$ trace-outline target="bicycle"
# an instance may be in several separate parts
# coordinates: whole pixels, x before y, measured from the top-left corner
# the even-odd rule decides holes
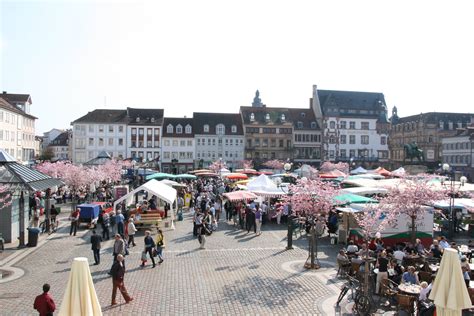
[[[57,231],[58,224],[56,219],[57,218],[53,217],[50,219],[49,230],[48,234],[51,234]],[[39,227],[41,235],[42,234],[47,231],[46,219],[43,220],[43,221],[39,223]]]
[[[361,285],[361,282],[355,278],[352,277],[347,273],[348,282],[342,286],[341,291],[336,304],[336,308],[340,309],[340,304],[347,293],[351,290],[351,295],[354,302],[353,311],[356,315],[369,315],[373,305],[371,298],[365,294]]]

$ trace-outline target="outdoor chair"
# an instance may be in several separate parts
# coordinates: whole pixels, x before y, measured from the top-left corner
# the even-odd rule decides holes
[[[336,277],[344,277],[348,274],[350,274],[351,268],[351,264],[352,263],[339,260],[337,260],[338,269]]]
[[[389,279],[383,279],[381,284],[380,295],[380,300],[382,300],[382,298],[386,298],[388,301],[385,301],[385,305],[387,306],[386,302],[390,304],[395,303],[398,292],[398,288],[396,283],[395,283]]]
[[[403,310],[407,312],[411,315],[415,315],[415,305],[417,298],[414,296],[406,295],[398,293],[396,296],[398,304],[398,311],[399,311]]]

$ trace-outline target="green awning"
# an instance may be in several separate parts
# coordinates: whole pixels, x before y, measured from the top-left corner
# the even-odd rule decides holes
[[[369,203],[378,203],[378,201],[377,200],[366,197],[348,193],[347,194],[343,194],[339,195],[334,198],[334,204],[337,205],[347,205],[353,203],[358,203],[362,204]]]
[[[188,174],[180,174],[173,177],[176,179],[196,179],[198,178],[194,175]]]
[[[146,180],[157,179],[157,180],[162,179],[174,179],[176,176],[172,174],[165,173],[161,173],[160,172],[156,173],[146,176]]]

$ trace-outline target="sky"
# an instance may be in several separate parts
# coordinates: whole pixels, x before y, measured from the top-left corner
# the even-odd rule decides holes
[[[163,108],[167,117],[191,117],[193,112],[216,112],[237,113],[240,106],[250,106],[257,89],[264,104],[274,107],[308,107],[314,84],[320,89],[378,92],[384,93],[389,112],[395,104],[401,117],[426,112],[474,112],[474,102],[471,96],[474,72],[474,1],[394,1],[242,0],[236,1],[184,0],[172,1],[150,0],[95,1],[89,0],[52,0],[48,1],[0,0],[0,91],[31,94],[33,102],[32,114],[38,117],[35,130],[38,135],[53,128],[70,128],[71,122],[97,108],[124,109],[128,107]]]

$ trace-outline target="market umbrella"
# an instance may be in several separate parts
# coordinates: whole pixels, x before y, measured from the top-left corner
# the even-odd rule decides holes
[[[380,167],[376,169],[375,172],[386,177],[391,176],[392,173],[384,168],[382,167]]]
[[[69,276],[69,280],[65,292],[58,315],[62,316],[77,315],[102,315],[101,307],[97,296],[88,263],[88,259],[84,257],[77,257],[79,258],[74,258]]]
[[[178,179],[194,179],[198,178],[194,175],[188,174],[181,174],[177,175],[173,178]]]
[[[204,172],[196,173],[195,175],[198,177],[218,177],[218,174],[208,171],[210,172]]]
[[[363,174],[367,173],[367,170],[360,166],[350,171],[350,174]]]
[[[165,184],[169,186],[176,187],[186,187],[186,185],[178,183],[178,182],[172,180],[166,179],[162,180],[160,182]]]
[[[230,174],[226,174],[222,176],[225,177],[230,180],[243,180],[248,179],[248,176],[246,174],[240,173],[228,173]]]
[[[368,198],[363,196],[350,193],[345,193],[347,194],[342,194],[335,196],[333,200],[335,205],[346,205],[354,203],[378,203],[378,201],[374,199]]]
[[[247,168],[245,169],[235,169],[236,173],[248,174],[253,175],[259,175],[260,173],[254,169]]]
[[[172,174],[157,172],[159,173],[156,173],[146,176],[146,180],[157,179],[174,179],[175,177],[176,176]]]
[[[257,197],[258,196],[253,193],[248,191],[232,191],[234,192],[223,193],[223,197],[233,202],[236,201],[247,201],[256,199]]]
[[[463,276],[458,253],[455,249],[449,248],[445,248],[438,272],[436,277],[430,294],[429,299],[433,300],[436,307],[436,312],[438,316],[461,316],[463,309],[471,308],[472,304],[470,298]]]
[[[329,172],[319,174],[320,178],[333,178],[346,177],[346,174],[343,172],[336,169]]]
[[[189,171],[189,173],[193,174],[207,172],[212,172],[211,170],[207,169],[196,169],[198,170]]]

